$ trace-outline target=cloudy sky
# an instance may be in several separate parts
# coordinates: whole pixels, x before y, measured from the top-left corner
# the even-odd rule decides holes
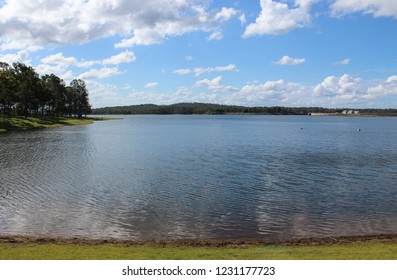
[[[181,102],[205,102],[254,106],[300,106],[397,108],[397,1],[385,0],[143,0],[0,0],[0,60],[9,63],[18,61],[34,67],[39,74],[55,73],[68,83],[75,78],[83,79],[87,83],[93,107],[141,104],[145,103],[166,104]]]

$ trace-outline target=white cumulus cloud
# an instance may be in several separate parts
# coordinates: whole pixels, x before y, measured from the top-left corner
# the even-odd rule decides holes
[[[341,96],[344,98],[351,98],[359,94],[363,94],[365,92],[365,88],[363,85],[363,81],[359,78],[355,78],[347,74],[345,74],[340,77],[334,76],[330,76],[326,78],[319,84],[314,88],[314,93],[320,96],[322,95],[329,96]]]
[[[336,16],[359,12],[366,14],[371,14],[376,17],[393,17],[397,20],[397,1],[391,0],[335,0],[331,7],[332,14]]]
[[[227,21],[231,19],[239,14],[239,12],[233,8],[229,8],[223,7],[220,11],[215,14],[214,19],[217,21]]]
[[[397,83],[377,82],[379,83],[369,82],[362,79],[345,74],[339,77],[333,76],[327,77],[319,84],[313,90],[314,97],[322,100],[324,104],[329,104],[326,106],[352,107],[356,106],[359,107],[374,104],[374,106],[378,106],[382,103],[381,96],[384,96],[397,93]]]
[[[105,68],[97,69],[92,69],[79,75],[78,79],[103,79],[107,78],[121,74],[117,67],[108,68],[110,67],[103,67]]]
[[[351,60],[350,58],[345,58],[347,59],[344,59],[340,61],[335,62],[334,64],[337,65],[346,65],[350,64]]]
[[[222,32],[218,31],[217,31],[213,33],[206,39],[209,41],[214,41],[212,40],[219,41],[223,39],[223,37],[224,37]]]
[[[282,58],[275,62],[275,64],[282,65],[296,65],[305,63],[305,59],[303,58],[292,58],[288,56],[283,56]]]
[[[90,61],[83,60],[79,60],[74,57],[65,57],[62,52],[56,54],[50,55],[41,59],[42,63],[50,65],[57,65],[65,67],[68,66],[75,66],[83,68],[87,68],[91,67],[95,65],[116,65],[131,62],[136,60],[135,54],[129,51],[126,51],[102,60],[88,60]]]
[[[178,69],[174,71],[175,74],[182,75],[186,75],[191,73],[192,71],[189,69]]]
[[[76,63],[77,62],[76,58],[72,57],[65,57],[62,52],[52,55],[50,55],[41,59],[41,63],[42,62],[46,64],[59,65],[63,66],[72,65]]]
[[[222,84],[222,77],[220,76],[218,76],[211,80],[209,79],[205,79],[197,81],[195,85],[198,87],[206,87],[211,90],[216,91],[238,91],[238,89],[234,87],[230,86],[227,86]]]
[[[205,1],[187,0],[90,0],[6,0],[0,6],[0,49],[37,49],[51,45],[80,44],[97,39],[118,35],[124,39],[114,46],[124,48],[138,44],[143,45],[160,43],[168,37],[177,36],[194,31],[212,32],[220,27],[223,22],[239,17],[240,12],[232,8],[223,7],[218,9],[210,9]]]
[[[146,88],[153,88],[158,86],[160,84],[157,82],[150,82],[146,84],[145,87]]]
[[[385,81],[384,81],[376,85],[371,85],[368,89],[368,94],[369,94],[375,97],[392,95],[397,96],[397,77],[396,75],[388,77]],[[392,104],[390,104],[390,107],[392,107]]]
[[[310,10],[312,5],[317,0],[294,0],[295,5],[291,7],[286,3],[280,1],[266,0],[260,0],[261,12],[254,23],[249,24],[246,28],[243,37],[248,37],[257,35],[272,34],[283,34],[297,28],[301,28],[310,24],[311,20]]]
[[[205,7],[198,5],[196,0],[182,0],[176,1],[168,0],[166,1],[154,0],[143,2],[145,9],[140,11],[137,15],[133,15],[134,23],[137,23],[131,31],[132,36],[125,38],[114,46],[117,48],[124,48],[136,45],[148,45],[161,43],[165,39],[169,37],[179,36],[188,33],[201,30],[201,31],[210,32],[216,30],[224,22],[238,17],[239,12],[232,8],[223,7],[220,11],[207,11]]]
[[[230,64],[225,66],[207,67],[205,68],[199,67],[194,69],[195,76],[199,76],[205,73],[217,72],[228,71],[238,71],[237,66],[234,64]]]
[[[103,64],[106,65],[116,65],[124,63],[128,63],[136,60],[135,54],[127,50],[119,54],[113,56],[109,58],[103,60]]]
[[[240,71],[236,68],[238,67],[234,64],[230,64],[225,66],[205,67],[197,67],[193,69],[185,68],[179,69],[172,71],[176,74],[181,75],[186,75],[192,73],[194,73],[196,77],[197,76],[203,75],[205,73],[217,72],[230,71]]]
[[[17,62],[21,62],[27,64],[29,64],[30,60],[29,56],[29,52],[25,50],[23,50],[16,53],[8,53],[1,56],[0,55],[0,60],[1,62],[5,62],[11,65],[12,63]]]

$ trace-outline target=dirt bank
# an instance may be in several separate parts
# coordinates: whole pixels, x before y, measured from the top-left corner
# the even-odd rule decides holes
[[[109,244],[135,246],[159,246],[157,247],[173,246],[184,247],[182,246],[195,247],[235,247],[258,246],[267,246],[271,245],[276,246],[306,246],[329,245],[339,245],[380,242],[383,243],[397,243],[397,234],[379,234],[381,235],[358,236],[323,237],[304,238],[284,240],[247,239],[243,240],[217,240],[213,239],[201,240],[147,240],[143,241],[131,240],[109,239],[68,238],[60,237],[33,236],[17,235],[0,235],[0,243],[41,243],[64,244],[88,244],[86,245]]]

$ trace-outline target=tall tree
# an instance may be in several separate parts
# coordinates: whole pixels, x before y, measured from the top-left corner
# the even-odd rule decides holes
[[[0,61],[0,113],[11,116],[13,112],[13,109],[16,102],[16,97],[15,93],[17,84],[15,75],[12,68],[6,63]]]
[[[40,94],[42,91],[42,85],[39,76],[33,68],[22,63],[14,63],[13,66],[15,72],[17,83],[17,89],[18,105],[20,109],[22,114],[27,117],[34,111],[38,112],[40,100]]]
[[[71,92],[73,96],[73,100],[74,114],[80,118],[84,115],[86,115],[91,112],[91,107],[89,103],[88,91],[86,87],[86,85],[84,81],[79,79],[74,79],[70,84]]]
[[[42,79],[45,92],[44,95],[48,97],[48,103],[49,111],[56,116],[60,116],[65,112],[66,92],[66,87],[64,81],[54,74],[49,74],[51,75],[46,75],[42,76]]]

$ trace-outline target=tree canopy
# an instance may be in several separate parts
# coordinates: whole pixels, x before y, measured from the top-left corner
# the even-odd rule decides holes
[[[0,61],[0,115],[12,116],[21,115],[26,117],[31,116],[74,116],[81,117],[91,112],[91,106],[89,102],[89,94],[85,82],[79,79],[73,80],[68,87],[63,80],[54,74],[47,74],[40,77],[35,69],[22,63],[14,63],[11,65]]]

